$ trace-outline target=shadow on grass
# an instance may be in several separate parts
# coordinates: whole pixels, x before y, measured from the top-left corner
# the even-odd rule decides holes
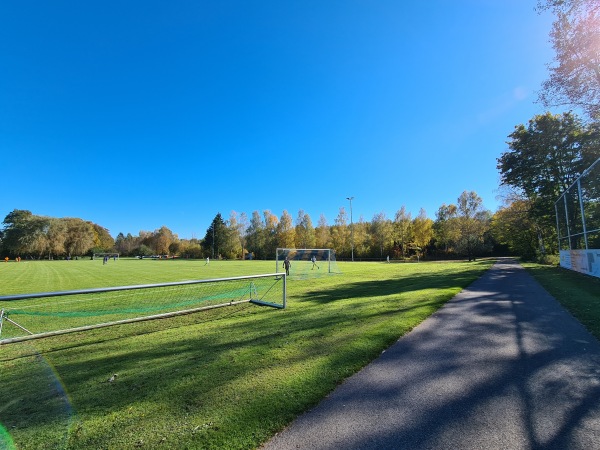
[[[90,427],[86,425],[89,418],[133,409],[139,420],[163,424],[166,413],[174,431],[179,429],[178,442],[183,445],[205,444],[235,446],[229,439],[245,428],[256,446],[298,414],[315,404],[345,378],[368,363],[398,338],[440,307],[453,295],[448,291],[435,296],[431,292],[464,287],[481,274],[482,268],[478,267],[457,273],[421,274],[403,278],[354,282],[325,289],[315,289],[295,298],[293,307],[283,311],[240,307],[234,308],[231,316],[214,314],[215,320],[199,320],[203,315],[188,316],[144,325],[135,324],[119,327],[106,338],[107,333],[97,331],[76,337],[79,341],[74,346],[72,337],[59,337],[38,345],[36,350],[56,372],[58,381],[71,401],[79,423],[70,433],[72,447],[106,447],[120,430],[113,431],[115,418]],[[6,428],[23,431],[18,436],[32,443],[36,429],[56,422],[58,416],[66,420],[64,402],[57,402],[60,391],[35,392],[40,373],[26,370],[39,356],[29,356],[2,360],[11,367],[1,373],[0,394],[4,399],[16,392],[23,395],[9,410],[0,410],[0,418]],[[396,294],[425,290],[432,290],[411,299],[399,299]],[[127,433],[136,436],[135,425],[127,425]],[[116,372],[117,380],[109,384],[108,378]],[[169,439],[177,439],[168,431],[163,431]],[[364,298],[375,298],[374,302],[365,302]]]
[[[405,448],[492,448],[579,449],[596,448],[600,438],[600,344],[554,302],[552,298],[519,268],[509,265],[489,273],[470,287],[469,291],[434,316],[428,326],[400,341],[371,366],[373,377],[354,379],[325,401],[297,427],[304,434],[293,444],[306,448],[316,441],[324,448],[332,447],[329,437],[334,436],[336,447],[352,449],[397,448],[399,441]],[[292,449],[276,439],[268,448]],[[388,374],[384,367],[394,367]]]

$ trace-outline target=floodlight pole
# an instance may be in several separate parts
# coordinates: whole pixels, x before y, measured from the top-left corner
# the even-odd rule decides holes
[[[345,199],[349,200],[350,204],[351,224],[351,259],[353,263],[354,261],[354,246],[353,227],[352,208],[352,200],[355,198],[352,196],[353,197],[348,197]]]

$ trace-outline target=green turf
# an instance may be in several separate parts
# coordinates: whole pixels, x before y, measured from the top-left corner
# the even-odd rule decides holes
[[[538,282],[582,323],[596,338],[600,339],[600,279],[569,270],[554,266],[550,266],[531,263],[523,263],[524,267],[535,277]]]
[[[10,438],[18,448],[88,449],[93,448],[229,448],[254,449],[301,413],[317,403],[341,381],[368,363],[486,270],[491,263],[483,262],[390,264],[380,263],[337,263],[343,273],[288,281],[288,309],[282,310],[246,305],[164,320],[127,325],[27,342],[0,346],[0,448],[11,448]],[[121,261],[102,265],[101,261],[68,261],[0,264],[1,294],[160,282],[274,272],[274,261],[211,262],[209,267],[198,261]],[[114,374],[118,374],[113,382],[106,381]]]

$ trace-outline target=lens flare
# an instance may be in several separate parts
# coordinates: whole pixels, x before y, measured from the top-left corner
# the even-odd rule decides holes
[[[12,439],[10,435],[4,427],[0,424],[0,450],[16,450],[16,448]]]
[[[50,425],[54,427],[58,426],[61,431],[54,434],[53,442],[48,442],[48,448],[67,448],[76,415],[73,410],[71,401],[60,375],[50,360],[35,350],[28,354],[11,361],[11,369],[2,374],[2,386],[0,386],[0,395],[11,400],[0,408],[0,450],[15,450],[20,446],[18,436],[9,434],[10,425],[20,430],[33,433]],[[10,424],[5,420],[10,416]],[[4,427],[1,423],[4,418]]]

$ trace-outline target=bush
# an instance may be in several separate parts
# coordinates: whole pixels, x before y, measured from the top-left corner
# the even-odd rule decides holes
[[[560,259],[559,255],[541,255],[538,259],[537,263],[545,265],[551,265],[555,266],[559,265],[560,261]]]

